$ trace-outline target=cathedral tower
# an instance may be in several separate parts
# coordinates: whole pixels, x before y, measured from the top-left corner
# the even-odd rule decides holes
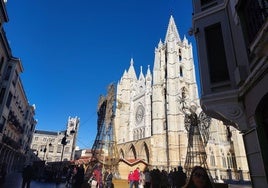
[[[194,104],[197,108],[198,114],[201,110],[199,105],[199,101],[195,74],[195,70],[193,57],[192,46],[185,36],[181,38],[177,29],[173,16],[170,16],[166,34],[164,41],[160,40],[155,50],[155,55],[152,73],[149,65],[144,75],[142,66],[137,75],[134,66],[134,60],[130,59],[130,65],[128,69],[124,71],[123,75],[117,85],[115,121],[115,129],[120,158],[127,160],[141,160],[145,162],[153,168],[156,168],[169,170],[184,164],[185,162],[188,142],[182,109],[181,99],[183,94],[189,104]],[[236,147],[231,147],[232,143],[226,134],[228,130],[221,122],[213,122],[210,127],[211,133],[206,150],[208,154],[208,166],[212,165],[214,169],[220,169],[211,176],[227,177],[226,173],[227,167],[226,163],[228,155],[231,156],[230,151],[234,151]],[[243,156],[240,161],[245,161],[245,156],[244,151],[240,151],[236,156]],[[233,136],[242,138],[237,131],[232,130]],[[246,173],[248,167],[242,167]]]

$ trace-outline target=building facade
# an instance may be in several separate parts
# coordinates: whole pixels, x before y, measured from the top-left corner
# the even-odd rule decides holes
[[[198,109],[198,114],[201,110],[199,103],[192,47],[185,36],[181,38],[178,31],[173,17],[171,16],[169,22],[164,42],[160,41],[155,49],[155,55],[153,72],[148,65],[145,76],[141,67],[138,78],[134,66],[134,59],[130,60],[130,67],[126,70],[118,83],[116,100],[117,102],[114,123],[117,143],[120,157],[127,160],[143,160],[152,168],[169,170],[176,168],[180,165],[184,166],[187,151],[188,139],[188,133],[185,128],[184,115],[180,101],[183,92],[189,104],[194,104]],[[243,174],[244,179],[249,179],[248,168],[243,144],[242,135],[233,127],[225,126],[219,121],[213,118],[210,128],[210,137],[206,148],[207,156],[207,162],[213,178],[228,179],[239,179],[239,175]]]
[[[239,129],[243,134],[243,138],[253,187],[263,188],[268,186],[268,150],[267,146],[268,142],[268,78],[268,18],[268,2],[264,0],[199,0],[193,2],[194,13],[192,18],[193,22],[193,27],[190,32],[195,36],[197,42],[199,63],[201,80],[201,105],[203,110],[212,117],[222,120],[227,125],[231,125]]]
[[[20,75],[23,71],[23,67],[20,59],[13,57],[9,44],[4,31],[3,24],[8,21],[5,4],[2,0],[0,2],[0,73],[0,154],[0,165],[5,167],[8,173],[15,169],[20,169],[23,165],[27,159],[26,156],[30,151],[30,144],[32,140],[32,136],[37,122],[34,118],[35,112],[35,105],[30,105],[23,87],[23,84],[20,78]]]
[[[74,160],[75,156],[75,154],[76,140],[79,127],[80,120],[77,116],[73,118],[69,117],[67,123],[66,130],[57,132],[48,131],[36,130],[35,129],[31,145],[31,149],[34,154],[41,160],[48,162],[54,162],[69,161]]]

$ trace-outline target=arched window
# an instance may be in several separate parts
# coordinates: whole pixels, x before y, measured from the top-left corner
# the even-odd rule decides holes
[[[141,128],[139,133],[140,139],[143,138],[143,133],[141,132],[143,132]]]
[[[226,159],[223,153],[222,155],[222,165],[225,169],[227,167],[226,163]]]
[[[70,149],[69,147],[65,147],[64,150],[64,152],[68,153]]]
[[[180,77],[183,77],[183,69],[180,65]]]
[[[211,152],[210,159],[210,164],[211,166],[215,166],[215,157],[213,152]]]
[[[227,154],[227,161],[229,170],[230,168],[234,168],[233,167],[232,157],[230,153]]]

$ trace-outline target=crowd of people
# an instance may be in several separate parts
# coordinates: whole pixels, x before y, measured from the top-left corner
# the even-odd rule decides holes
[[[211,181],[206,169],[200,166],[195,166],[192,170],[191,174],[189,178],[187,178],[186,174],[181,166],[177,167],[179,168],[175,168],[169,172],[162,170],[156,169],[150,170],[147,168],[143,171],[138,167],[128,173],[128,182],[129,188],[213,188],[213,184]],[[113,176],[111,170],[108,168],[104,175],[103,179],[104,183],[101,182],[99,176],[95,172],[89,180],[89,185],[93,188],[113,188],[112,180]]]
[[[179,168],[175,168],[168,173],[168,172],[164,170],[160,171],[159,169],[154,169],[150,171],[151,170],[145,169],[144,171],[140,171],[139,167],[137,167],[134,171],[130,171],[129,175],[128,176],[128,180],[129,188],[183,188],[212,188],[212,184],[208,175],[206,171],[203,167],[199,166],[194,167],[192,171],[191,175],[188,181],[187,182],[187,177],[181,166],[177,167]]]
[[[128,182],[129,188],[213,188],[213,185],[210,180],[207,170],[200,166],[195,166],[192,171],[190,176],[188,180],[186,174],[181,166],[177,167],[179,168],[175,168],[169,172],[162,170],[156,169],[150,170],[147,168],[143,171],[138,167],[128,173]],[[71,188],[80,188],[85,187],[85,171],[82,165],[80,166],[69,166],[65,172],[66,182],[66,187]],[[96,188],[114,188],[113,181],[113,174],[111,169],[106,169],[105,173],[102,175],[101,171],[95,170],[87,182],[87,187]],[[22,184],[22,188],[29,188],[31,182],[34,177],[34,170],[31,165],[27,165],[23,170],[22,174],[23,180]]]
[[[177,167],[179,168],[175,168],[169,172],[168,172],[164,170],[160,171],[159,169],[152,169],[154,170],[145,169],[144,171],[140,171],[139,167],[137,167],[134,171],[130,171],[128,178],[129,188],[156,188],[154,187],[161,188],[175,188],[182,187],[186,182],[187,177],[183,170],[181,166]]]
[[[22,188],[30,188],[30,185],[32,180],[43,181],[58,183],[66,182],[65,183],[66,187],[69,188],[81,188],[84,183],[84,169],[82,165],[80,166],[74,166],[72,165],[63,167],[62,169],[53,167],[51,166],[44,166],[41,172],[37,170],[37,166],[30,164],[26,164],[22,171]]]

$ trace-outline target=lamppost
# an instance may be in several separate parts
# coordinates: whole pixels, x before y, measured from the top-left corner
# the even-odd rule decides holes
[[[62,147],[63,145],[62,150],[61,157],[61,161],[62,163],[63,156],[64,148],[67,143],[67,139],[66,141],[67,137],[67,131],[66,129],[64,136],[61,141]]]
[[[46,144],[44,149],[41,148],[40,151],[43,151],[43,162],[45,159],[45,155],[47,151],[47,144]],[[53,146],[51,145],[53,144],[49,143],[49,147]]]
[[[62,146],[61,160],[60,160],[62,163],[64,150],[65,147],[68,142],[67,141],[67,137],[70,135],[67,135],[67,130],[65,130],[64,136],[61,141],[61,143],[63,147]],[[75,134],[76,131],[74,130],[75,129],[71,130],[69,134],[71,135]],[[73,139],[75,139],[74,137]]]

